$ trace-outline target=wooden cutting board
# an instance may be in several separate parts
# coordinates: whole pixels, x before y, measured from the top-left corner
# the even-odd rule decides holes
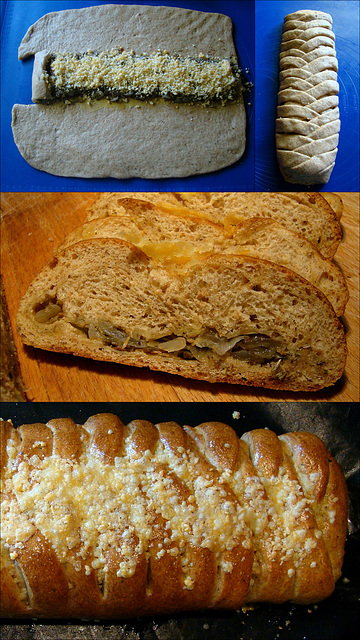
[[[342,217],[343,239],[336,255],[336,260],[343,270],[349,287],[350,298],[343,321],[345,326],[349,353],[345,375],[334,387],[317,393],[303,394],[265,390],[229,384],[213,384],[128,366],[94,361],[69,355],[52,353],[24,346],[16,334],[15,318],[20,299],[33,278],[51,257],[54,249],[68,233],[85,220],[87,208],[94,202],[98,194],[92,193],[4,193],[2,197],[1,271],[5,296],[9,312],[11,328],[28,401],[76,402],[87,401],[103,402],[112,401],[171,401],[359,401],[359,316],[358,312],[359,246],[359,193],[340,193],[344,203],[344,212]]]

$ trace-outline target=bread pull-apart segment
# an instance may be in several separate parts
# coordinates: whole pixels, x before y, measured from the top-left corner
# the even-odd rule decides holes
[[[216,422],[204,423],[194,428],[171,422],[155,424],[138,419],[125,426],[115,414],[97,414],[80,426],[69,419],[54,419],[45,424],[27,424],[15,429],[10,421],[1,421],[1,521],[1,616],[6,617],[122,618],[209,608],[233,609],[255,601],[313,603],[330,596],[341,573],[346,533],[347,499],[346,484],[341,469],[317,437],[304,431],[278,436],[266,429],[251,430],[240,438],[229,426]]]
[[[278,96],[278,107],[276,125],[276,143],[278,163],[284,179],[289,182],[307,185],[316,184],[327,184],[336,160],[340,126],[338,102],[339,85],[337,81],[338,65],[335,48],[335,38],[332,28],[332,19],[330,15],[319,11],[302,10],[285,17],[282,37],[280,59],[280,82]]]

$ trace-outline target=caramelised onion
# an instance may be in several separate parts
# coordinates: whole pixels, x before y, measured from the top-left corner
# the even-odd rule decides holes
[[[149,352],[157,351],[180,355],[185,358],[194,358],[201,363],[213,357],[230,355],[237,359],[251,363],[262,364],[282,357],[278,351],[281,341],[272,338],[264,334],[255,334],[241,335],[228,339],[220,336],[210,330],[200,335],[189,344],[184,336],[171,335],[153,340],[146,340],[142,338],[134,338],[124,331],[116,327],[111,322],[99,320],[87,322],[81,318],[81,322],[72,321],[73,326],[87,331],[89,339],[99,339],[115,348],[125,349],[130,348],[139,348]]]
[[[127,346],[144,348],[147,344],[146,340],[132,338],[125,332],[117,328],[110,322],[98,320],[100,321],[89,323],[88,332],[88,337],[91,339],[100,339],[105,342],[109,343],[113,346],[122,348]]]
[[[279,340],[271,338],[264,334],[252,334],[244,337],[240,340],[232,354],[234,358],[258,364],[262,364],[280,357],[280,355],[277,350],[281,343]]]
[[[158,342],[154,341],[154,345],[156,349],[162,350],[170,353],[179,351],[185,348],[187,343],[185,337],[176,337],[169,340],[162,342]],[[150,346],[152,345],[153,341],[150,341]]]
[[[194,343],[194,347],[205,348],[209,348],[219,355],[224,355],[234,347],[242,338],[242,336],[238,336],[230,339],[224,338],[226,337],[221,337],[209,332],[207,332],[197,337]]]
[[[240,360],[259,364],[263,364],[277,357],[281,357],[277,353],[275,348],[266,348],[262,349],[260,348],[251,350],[240,349],[232,353],[233,357]]]
[[[41,323],[53,323],[58,315],[62,310],[61,306],[56,303],[49,301],[44,308],[38,310],[35,314],[34,318],[36,322]]]
[[[281,341],[270,337],[264,334],[250,334],[245,336],[240,336],[241,344],[238,345],[242,348],[243,346],[247,349],[252,350],[258,347],[265,348],[273,348],[281,344]]]

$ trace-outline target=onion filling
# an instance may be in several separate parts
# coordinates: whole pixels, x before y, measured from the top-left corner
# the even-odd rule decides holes
[[[278,362],[284,358],[285,354],[281,340],[261,333],[246,334],[230,338],[222,337],[214,330],[210,329],[192,338],[171,334],[154,339],[147,339],[135,334],[131,335],[122,329],[114,326],[111,322],[101,320],[93,321],[87,321],[83,318],[71,319],[64,317],[61,305],[55,300],[48,298],[34,308],[34,320],[41,324],[51,324],[60,318],[69,323],[76,329],[81,330],[89,340],[97,340],[115,349],[131,351],[138,349],[150,353],[170,354],[188,360],[206,361],[210,358],[218,360],[230,356],[235,359],[256,364],[264,364],[270,362]]]

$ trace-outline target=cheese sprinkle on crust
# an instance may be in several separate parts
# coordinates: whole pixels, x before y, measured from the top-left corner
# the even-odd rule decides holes
[[[113,414],[99,414],[89,418],[82,427],[69,419],[56,419],[44,424],[23,425],[15,430],[9,421],[1,425],[1,539],[2,589],[5,617],[15,609],[25,615],[81,617],[85,612],[92,617],[130,616],[158,610],[158,598],[166,581],[164,612],[191,606],[236,608],[246,602],[315,602],[328,597],[340,575],[346,531],[346,483],[340,469],[320,441],[309,433],[286,434],[279,437],[265,428],[249,432],[240,438],[224,423],[205,423],[194,428],[167,422],[155,425],[143,420],[135,420],[126,426]],[[126,591],[134,594],[135,601],[124,601]]]

